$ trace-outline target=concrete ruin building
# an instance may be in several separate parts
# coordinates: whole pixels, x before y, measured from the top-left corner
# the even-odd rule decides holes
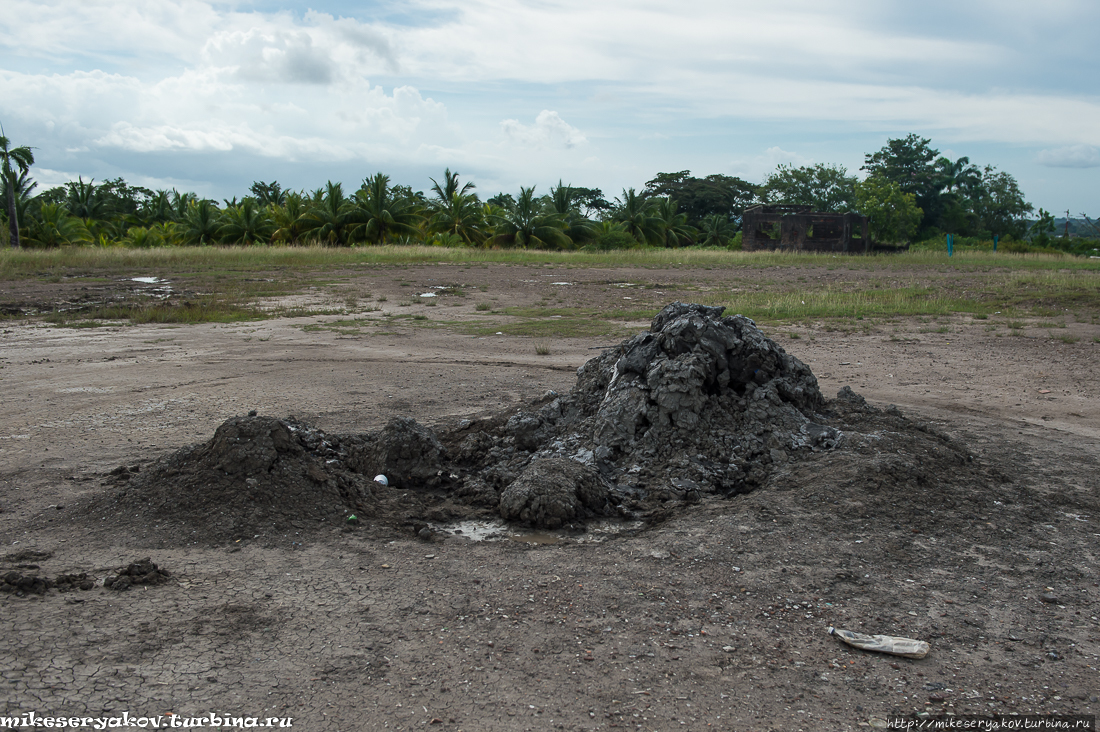
[[[777,250],[800,252],[866,253],[882,248],[871,243],[867,217],[858,214],[813,211],[811,206],[799,205],[758,205],[745,210],[743,217],[743,236],[742,247],[744,251]]]

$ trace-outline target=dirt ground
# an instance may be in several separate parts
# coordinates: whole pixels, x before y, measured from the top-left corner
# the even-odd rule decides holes
[[[916,425],[947,436],[974,464],[1003,477],[1002,488],[937,490],[922,472],[922,458],[882,444],[777,469],[763,487],[746,495],[706,499],[655,524],[615,535],[517,534],[496,542],[455,536],[425,541],[396,526],[370,523],[272,543],[229,537],[214,546],[158,540],[155,520],[90,519],[74,510],[117,486],[120,465],[136,473],[185,445],[208,440],[226,418],[249,413],[296,418],[329,432],[366,433],[403,414],[433,426],[498,411],[572,388],[579,365],[649,325],[641,319],[601,323],[598,337],[504,335],[520,316],[503,314],[506,307],[589,308],[597,312],[644,309],[733,289],[761,273],[711,270],[554,269],[546,266],[373,267],[294,298],[296,305],[345,305],[351,313],[222,325],[55,328],[33,320],[4,320],[0,343],[0,576],[50,577],[85,574],[93,589],[0,594],[0,716],[20,713],[291,717],[303,729],[590,730],[600,729],[853,730],[899,713],[1095,713],[1100,706],[1100,586],[1096,554],[1100,493],[1100,325],[1067,315],[1059,324],[952,318],[762,328],[812,369],[827,397],[848,385],[879,409],[893,404]],[[102,283],[0,283],[0,306],[55,305],[151,287],[128,279]],[[853,650],[826,634],[828,626],[927,640],[932,653],[917,661]],[[121,568],[146,556],[170,574],[167,582],[119,593],[102,585]],[[765,276],[859,279],[867,273],[800,270]]]

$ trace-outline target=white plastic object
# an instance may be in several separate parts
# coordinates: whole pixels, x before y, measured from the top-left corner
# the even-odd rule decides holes
[[[380,474],[375,476],[373,480],[377,483],[384,486],[388,486],[389,484],[388,478],[384,474]]]
[[[928,642],[905,638],[880,635],[870,635],[828,627],[828,633],[838,638],[847,644],[860,649],[917,659],[923,658],[931,651]]]

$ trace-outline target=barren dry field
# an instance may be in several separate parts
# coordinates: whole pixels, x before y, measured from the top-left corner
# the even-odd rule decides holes
[[[399,485],[377,495],[393,506],[409,501],[407,521],[375,520],[287,535],[193,541],[120,501],[110,517],[86,510],[181,447],[209,440],[223,420],[249,413],[303,421],[332,434],[375,432],[397,415],[440,430],[570,392],[583,363],[650,326],[643,313],[769,280],[832,279],[857,287],[870,270],[609,269],[477,264],[374,267],[336,273],[328,285],[282,297],[277,304],[323,309],[325,314],[227,324],[54,327],[34,318],[0,321],[0,578],[87,575],[94,589],[0,594],[0,714],[89,715],[109,713],[291,717],[299,729],[588,730],[600,729],[855,730],[899,713],[1096,713],[1100,706],[1100,578],[1096,569],[1100,516],[1100,328],[1095,317],[976,319],[964,316],[762,326],[762,331],[811,368],[829,399],[847,385],[872,406],[878,435],[929,433],[962,459],[956,470],[884,437],[803,461],[778,459],[766,482],[753,492],[677,503],[658,517],[586,533],[505,531],[491,542],[440,529],[418,538],[421,504]],[[144,294],[168,285],[128,279],[0,282],[0,302],[9,312]],[[932,653],[920,660],[856,651],[826,634],[828,626],[927,640]],[[119,568],[145,556],[170,573],[170,582],[118,592],[102,586]]]

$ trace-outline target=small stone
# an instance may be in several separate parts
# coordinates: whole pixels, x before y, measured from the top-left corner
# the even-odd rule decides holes
[[[1039,598],[1041,602],[1054,604],[1059,602],[1059,598],[1055,594],[1051,592],[1045,592],[1040,594]]]

